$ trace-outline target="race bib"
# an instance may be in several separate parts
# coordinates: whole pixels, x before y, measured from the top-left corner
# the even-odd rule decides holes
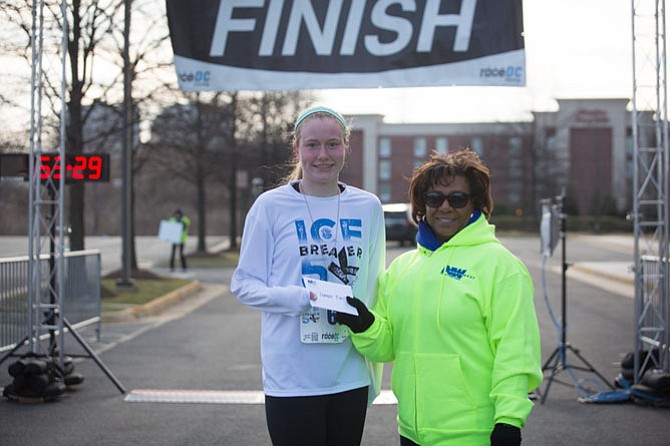
[[[320,308],[313,307],[305,311],[301,314],[300,329],[301,342],[310,344],[321,343],[326,343],[335,344],[344,342],[349,336],[349,334],[345,327],[335,322],[335,312]]]

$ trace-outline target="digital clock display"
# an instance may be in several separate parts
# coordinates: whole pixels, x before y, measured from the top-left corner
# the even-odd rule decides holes
[[[58,181],[64,173],[66,183],[87,182],[109,182],[109,154],[67,154],[64,166],[61,168],[61,164],[60,155],[55,153],[47,153],[40,155],[40,179],[45,180],[51,178]]]

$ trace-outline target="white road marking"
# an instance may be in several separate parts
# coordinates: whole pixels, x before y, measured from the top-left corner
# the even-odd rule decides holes
[[[218,404],[264,404],[264,393],[261,391],[242,391],[238,390],[234,391],[198,390],[170,390],[148,389],[136,389],[129,392],[124,399],[125,402],[158,403],[195,403]],[[390,390],[382,390],[380,394],[375,400],[373,404],[378,405],[393,405],[397,404],[397,400]]]

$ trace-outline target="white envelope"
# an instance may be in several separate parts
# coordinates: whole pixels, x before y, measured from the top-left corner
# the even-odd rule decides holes
[[[347,303],[346,296],[353,296],[353,292],[351,287],[347,285],[328,282],[308,277],[303,277],[303,282],[305,287],[316,296],[316,300],[310,300],[311,306],[350,314],[358,316],[358,312],[355,308]]]

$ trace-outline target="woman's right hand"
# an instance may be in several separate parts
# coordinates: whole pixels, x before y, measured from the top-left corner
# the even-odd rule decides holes
[[[364,303],[360,300],[354,297],[347,296],[347,302],[358,311],[358,316],[341,312],[337,312],[335,318],[336,322],[348,326],[353,333],[360,333],[366,331],[371,326],[375,319],[374,315],[370,312]]]

